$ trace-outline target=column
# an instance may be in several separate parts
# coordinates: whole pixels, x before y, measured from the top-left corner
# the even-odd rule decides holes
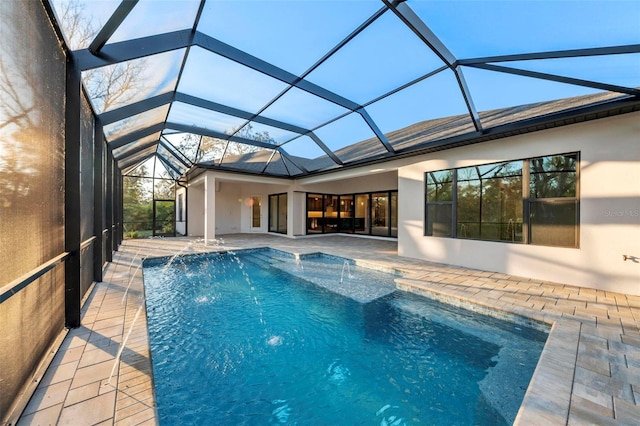
[[[215,177],[208,172],[205,177],[204,194],[204,233],[205,243],[215,240],[215,193],[216,195]]]

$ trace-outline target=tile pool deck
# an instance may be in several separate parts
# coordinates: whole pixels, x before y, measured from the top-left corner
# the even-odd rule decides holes
[[[157,424],[142,282],[141,260],[147,257],[258,247],[271,247],[295,253],[324,252],[387,268],[395,268],[408,274],[397,282],[399,288],[502,317],[527,318],[532,321],[554,324],[515,423],[523,425],[640,424],[640,297],[439,264],[398,257],[396,242],[343,236],[328,236],[294,239],[262,234],[240,234],[221,237],[216,245],[210,242],[207,247],[198,239],[174,238],[125,241],[106,268],[103,281],[94,285],[82,309],[82,326],[69,331],[45,373],[38,378],[38,386],[18,421],[18,425],[97,425],[134,425]]]

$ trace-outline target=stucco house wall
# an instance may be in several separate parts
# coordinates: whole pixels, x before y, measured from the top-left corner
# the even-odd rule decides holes
[[[561,127],[436,153],[414,158],[415,163],[398,168],[399,222],[398,253],[403,256],[551,281],[640,295],[640,112]],[[580,151],[580,225],[579,248],[564,248],[424,236],[424,202],[425,188],[425,172],[460,167],[570,152]],[[622,255],[633,256],[625,261]]]

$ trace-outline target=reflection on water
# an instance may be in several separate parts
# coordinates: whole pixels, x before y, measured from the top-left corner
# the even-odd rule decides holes
[[[144,262],[145,290],[158,411],[161,423],[200,424],[215,416],[219,424],[276,424],[374,424],[399,426],[405,424],[482,424],[503,425],[513,423],[547,334],[425,299],[413,294],[394,291],[364,303],[301,278],[292,255],[287,269],[273,266],[285,258],[269,248],[243,251],[152,259]],[[303,259],[306,273],[314,270],[308,257]],[[384,286],[383,281],[368,279],[369,287]],[[333,274],[335,283],[340,279],[341,261]],[[316,254],[316,260],[329,259]]]

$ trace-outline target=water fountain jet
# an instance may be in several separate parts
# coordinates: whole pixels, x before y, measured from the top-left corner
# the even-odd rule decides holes
[[[340,281],[341,285],[343,283],[344,277],[345,268],[346,268],[348,273],[347,275],[348,279],[353,279],[354,277],[351,272],[350,265],[351,264],[347,261],[349,260],[345,260],[343,264]]]

